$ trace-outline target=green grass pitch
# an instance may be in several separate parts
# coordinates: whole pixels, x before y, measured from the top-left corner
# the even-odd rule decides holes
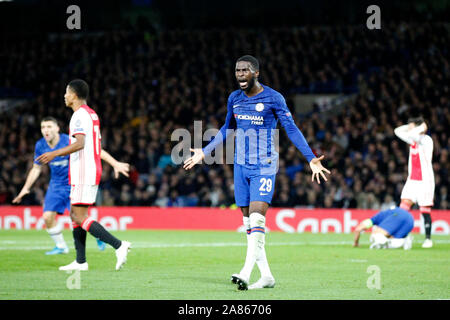
[[[327,299],[450,299],[450,236],[433,236],[434,247],[430,249],[421,249],[424,236],[415,234],[412,250],[368,250],[368,234],[363,234],[360,248],[352,248],[352,234],[291,234],[271,232],[266,235],[266,250],[270,266],[277,282],[275,288],[249,291],[238,291],[230,281],[231,274],[239,272],[244,262],[246,250],[246,238],[244,234],[235,232],[178,231],[133,231],[113,232],[118,238],[131,241],[133,245],[126,264],[120,272],[114,270],[116,260],[114,251],[109,245],[103,253],[97,249],[94,237],[87,235],[87,256],[89,271],[80,273],[80,289],[68,289],[67,280],[71,275],[57,268],[74,260],[75,254],[71,232],[64,231],[65,239],[71,250],[68,255],[45,256],[44,252],[52,248],[54,244],[45,231],[24,231],[0,231],[0,300],[17,299],[94,299],[207,300],[304,300]],[[367,281],[374,273],[368,273],[368,267],[374,265],[379,268],[381,288],[368,289]],[[256,266],[252,274],[251,283],[259,279],[259,272]]]

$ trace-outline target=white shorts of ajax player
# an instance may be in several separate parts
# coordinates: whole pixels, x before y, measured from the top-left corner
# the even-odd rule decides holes
[[[435,186],[434,183],[427,181],[410,180],[408,179],[405,184],[402,191],[401,195],[401,199],[408,199],[415,203],[416,203],[420,206],[433,206],[434,190]]]
[[[72,206],[73,205],[91,205],[95,203],[98,189],[98,185],[72,185],[71,187],[71,191],[70,196]]]

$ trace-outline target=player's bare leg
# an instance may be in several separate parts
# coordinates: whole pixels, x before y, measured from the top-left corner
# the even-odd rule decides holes
[[[109,244],[116,249],[116,258],[117,256],[116,270],[119,270],[127,260],[127,255],[131,246],[129,242],[125,241],[121,241],[108,232],[106,229],[93,219],[88,216],[88,206],[82,205],[72,205],[71,210],[71,216],[73,223],[73,232],[77,257],[75,263],[79,265],[87,264],[85,254],[85,250],[86,236],[87,232],[91,233],[94,237],[98,238],[104,242]]]
[[[71,211],[71,216],[73,221],[83,229],[102,241],[112,246],[116,251],[117,262],[116,265],[116,270],[119,270],[125,264],[127,259],[127,255],[132,244],[124,240],[123,242],[115,237],[110,233],[101,225],[92,218],[88,216],[88,206],[84,206],[72,205],[73,211]]]
[[[424,225],[425,233],[426,238],[422,246],[424,248],[431,248],[433,245],[431,238],[432,219],[431,218],[431,206],[420,206],[420,211],[422,215],[424,221]],[[409,199],[401,199],[401,202],[400,207],[406,210],[410,210],[413,204],[413,201]]]
[[[46,230],[52,239],[55,243],[55,247],[52,250],[45,253],[47,255],[63,254],[67,254],[69,251],[68,247],[64,240],[62,233],[62,225],[58,224],[56,220],[56,211],[45,211],[43,214],[44,221],[46,226]]]
[[[401,199],[400,208],[404,209],[408,211],[409,211],[414,203],[412,200],[408,199]]]

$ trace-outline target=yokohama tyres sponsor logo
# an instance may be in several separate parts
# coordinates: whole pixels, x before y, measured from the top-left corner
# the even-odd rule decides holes
[[[162,230],[214,230],[245,231],[242,225],[242,215],[239,209],[199,208],[192,207],[180,208],[131,207],[90,207],[89,215],[109,230],[147,229]],[[374,215],[378,211],[372,210],[346,209],[307,209],[271,208],[266,215],[266,230],[293,233],[311,232],[316,233],[351,233],[360,222]],[[31,207],[19,206],[0,206],[0,230],[17,229],[46,229],[42,215],[42,207],[36,206]],[[450,235],[450,210],[433,210],[431,214],[433,219],[433,234]],[[419,211],[416,210],[412,212],[415,221],[413,232],[418,233],[423,233],[423,222]],[[58,218],[65,228],[71,228],[71,221],[67,212]]]
[[[264,117],[262,116],[246,115],[236,115],[236,118],[240,120],[246,120],[263,121],[264,119]]]

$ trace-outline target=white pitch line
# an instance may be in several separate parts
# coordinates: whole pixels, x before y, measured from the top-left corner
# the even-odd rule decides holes
[[[161,243],[139,242],[132,242],[132,248],[173,248],[196,247],[240,247],[247,246],[247,242],[222,242],[200,243]],[[268,247],[275,246],[292,246],[315,245],[319,246],[326,245],[352,245],[353,241],[336,241],[316,242],[300,241],[298,242],[269,242],[265,245]],[[18,241],[14,244],[24,243],[24,246],[0,246],[0,250],[43,250],[49,248],[48,241],[33,241],[33,243],[48,244],[48,245],[41,245],[29,246],[23,241]],[[439,243],[446,244],[450,243],[450,240],[434,240],[435,243]],[[370,242],[363,242],[360,244],[367,244]],[[87,247],[90,248],[94,248],[94,245]],[[10,244],[12,244],[10,240],[6,240]],[[5,243],[5,242],[0,240],[0,243]]]

